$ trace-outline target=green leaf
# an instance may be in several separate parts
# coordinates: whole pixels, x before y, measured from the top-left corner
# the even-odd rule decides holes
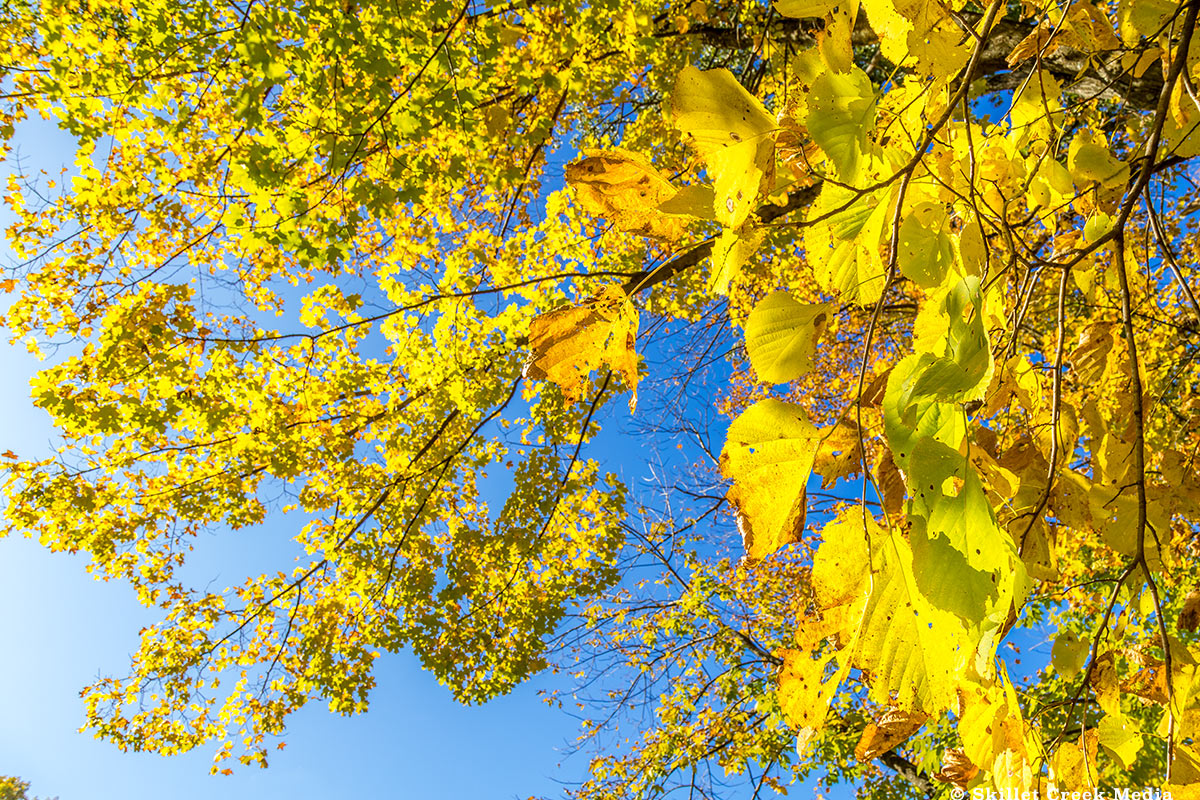
[[[1077,634],[1072,631],[1066,631],[1056,636],[1051,653],[1051,662],[1055,670],[1066,680],[1071,680],[1082,670],[1087,660],[1089,648],[1088,643],[1080,640]]]
[[[842,183],[854,184],[859,177],[867,145],[867,135],[874,125],[875,115],[875,93],[869,77],[860,68],[852,67],[849,73],[825,72],[816,79],[808,99],[808,113],[805,123],[813,139],[822,149],[835,169],[838,177]]]
[[[952,404],[939,402],[929,397],[914,397],[913,387],[932,358],[929,354],[913,354],[902,360],[892,371],[888,380],[882,407],[886,434],[896,465],[905,470],[910,469],[910,460],[918,442],[923,439],[936,439],[956,452],[966,433],[962,410]]]
[[[812,368],[816,342],[824,328],[830,308],[829,304],[806,304],[798,302],[785,292],[776,292],[761,301],[750,314],[745,331],[747,351],[756,374],[762,382],[783,383],[799,378]]]
[[[999,528],[982,486],[973,469],[967,466],[965,470],[965,481],[955,497],[941,496],[928,521],[929,533],[944,535],[955,549],[962,553],[973,568],[992,573],[1011,570],[1015,559],[1016,549],[1009,535]]]
[[[945,537],[930,532],[922,519],[913,519],[910,538],[918,590],[937,608],[955,614],[966,628],[973,630],[976,634],[970,639],[971,645],[977,645],[979,633],[984,627],[983,623],[990,617],[998,595],[992,574],[973,568],[962,553]]]
[[[886,269],[880,252],[891,205],[883,199],[891,197],[891,192],[874,193],[858,197],[851,191],[827,181],[809,214],[809,220],[816,220],[806,230],[804,240],[806,253],[821,289],[846,301],[866,305],[876,302],[884,288]]]
[[[720,460],[721,473],[734,482],[727,496],[739,510],[739,522],[747,552],[754,558],[762,558],[786,544],[797,541],[802,533],[805,515],[805,487],[810,474],[816,450],[825,432],[810,425],[803,407],[774,399],[765,399],[748,408],[731,424]]]
[[[873,588],[855,651],[855,665],[871,674],[870,698],[876,702],[895,705],[904,710],[919,709],[930,714],[936,714],[954,703],[956,686],[972,659],[973,652],[962,625],[954,615],[931,603],[917,587],[912,550],[902,535],[897,532],[886,537],[881,548],[881,566],[875,574]],[[950,604],[939,601],[938,606]]]
[[[947,295],[944,302],[945,314],[950,320],[944,356],[930,359],[924,354],[921,372],[912,389],[912,397],[933,396],[944,402],[960,402],[981,399],[990,379],[993,365],[989,344],[982,317],[982,302],[979,279],[969,275],[959,282]]]

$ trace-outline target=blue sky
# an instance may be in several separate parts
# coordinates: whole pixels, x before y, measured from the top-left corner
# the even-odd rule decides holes
[[[536,692],[552,685],[543,678],[481,708],[460,707],[408,653],[382,657],[378,663],[379,686],[367,715],[343,719],[315,703],[295,716],[289,728],[288,747],[274,756],[269,770],[241,769],[232,778],[208,776],[211,752],[203,750],[171,759],[145,754],[126,754],[77,730],[84,714],[77,692],[99,674],[120,672],[137,644],[137,630],[150,619],[124,584],[95,582],[85,573],[83,557],[50,554],[31,540],[0,538],[0,637],[5,655],[0,660],[0,772],[31,780],[33,793],[69,800],[160,800],[164,798],[256,798],[370,795],[403,798],[507,798],[559,794],[560,786],[553,778],[580,777],[586,763],[578,756],[559,771],[558,765],[576,732],[574,719],[541,703]],[[27,382],[38,363],[22,350],[0,346],[0,409],[6,421],[3,445],[25,455],[47,451],[52,434],[48,421],[28,400]]]
[[[65,800],[160,800],[164,798],[265,798],[363,795],[403,798],[506,798],[559,795],[559,780],[582,777],[587,763],[580,755],[558,768],[577,731],[575,719],[540,702],[537,690],[553,688],[548,678],[538,679],[483,707],[462,707],[407,653],[383,657],[376,664],[379,685],[368,714],[343,719],[316,702],[292,718],[285,750],[272,756],[270,770],[242,769],[229,777],[207,775],[213,752],[205,748],[177,758],[123,753],[77,730],[84,717],[78,691],[99,675],[120,673],[137,645],[137,630],[152,619],[125,584],[96,582],[86,574],[84,557],[50,554],[31,540],[0,538],[0,641],[5,655],[0,660],[0,775],[15,775],[31,782],[33,794]],[[30,404],[28,381],[40,364],[21,347],[0,343],[0,412],[6,422],[0,447],[29,457],[47,453],[53,446],[53,431],[46,416]],[[52,173],[71,160],[71,141],[48,124],[38,123],[17,133],[24,168],[43,168]],[[285,541],[291,537],[292,520],[281,519],[256,532],[264,540]],[[240,544],[219,542],[236,562],[248,555]],[[235,582],[243,576],[217,573],[214,581]],[[10,224],[11,217],[0,210],[0,225]],[[2,249],[2,262],[11,264],[12,254]]]
[[[86,557],[52,554],[30,539],[0,539],[0,636],[7,658],[0,658],[0,775],[14,775],[31,782],[31,794],[68,800],[186,800],[219,796],[228,800],[355,796],[489,800],[562,796],[563,781],[581,781],[586,775],[587,753],[569,755],[578,730],[577,719],[542,702],[538,690],[571,690],[568,678],[542,675],[482,707],[461,707],[409,653],[382,656],[375,664],[378,684],[368,713],[347,719],[331,713],[318,701],[290,718],[285,750],[272,754],[269,769],[239,768],[232,777],[209,775],[213,746],[172,758],[123,752],[78,730],[85,717],[78,691],[100,676],[122,673],[138,643],[138,629],[156,620],[125,584],[96,582],[85,571]],[[292,562],[291,536],[303,521],[277,516],[245,536],[215,536],[197,550],[187,573],[200,584],[228,585],[240,582],[250,572]],[[40,364],[21,347],[0,343],[0,412],[7,422],[0,445],[27,458],[51,453],[55,435],[47,416],[31,404],[28,382]],[[17,147],[25,172],[44,169],[52,175],[72,160],[73,142],[51,124],[38,121],[18,130]],[[614,402],[597,455],[629,481],[644,476],[651,448],[646,438],[613,436],[626,424],[623,399]],[[691,457],[660,440],[657,445],[671,465],[679,467]],[[719,448],[725,422],[717,415],[711,433]],[[0,264],[10,264],[14,256],[0,245]],[[13,221],[0,206],[0,227]],[[635,422],[652,422],[645,409]]]

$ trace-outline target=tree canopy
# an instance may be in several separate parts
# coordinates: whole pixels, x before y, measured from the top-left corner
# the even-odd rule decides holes
[[[914,797],[967,788],[1074,791],[1096,785],[1200,787],[1200,575],[1200,401],[1195,158],[1200,152],[1198,0],[1040,3],[945,0],[442,1],[14,0],[0,10],[0,130],[9,143],[31,116],[54,121],[78,143],[73,167],[49,176],[12,159],[8,336],[49,358],[31,390],[62,436],[56,455],[6,453],[2,533],[35,536],[52,551],[85,552],[97,578],[125,581],[162,619],[144,630],[127,674],[85,688],[87,727],[124,750],[215,749],[214,772],[266,762],[291,713],[313,699],[342,714],[366,710],[378,655],[408,648],[463,702],[486,701],[546,667],[572,671],[593,757],[579,800],[663,796],[681,786],[711,798],[783,787],[808,774]],[[189,564],[210,533],[253,538],[270,516],[294,526],[293,559],[227,588],[194,583]],[[596,449],[601,426],[636,429],[658,482],[630,484],[609,471]],[[1015,651],[1040,636],[1049,649],[1023,669]]]

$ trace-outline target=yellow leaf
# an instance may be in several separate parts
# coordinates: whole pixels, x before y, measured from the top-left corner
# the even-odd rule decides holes
[[[772,183],[774,175],[774,146],[775,120],[757,99],[744,89],[729,71],[722,69],[704,71],[688,66],[679,74],[671,100],[671,114],[676,128],[689,135],[694,146],[704,160],[707,171],[714,182],[716,218],[726,227],[737,228],[746,220],[760,192]]]
[[[1061,744],[1055,752],[1051,762],[1054,785],[1060,792],[1091,788],[1095,787],[1098,776],[1098,770],[1096,762],[1097,750],[1097,736],[1094,730],[1088,730],[1080,744],[1068,741]]]
[[[742,269],[764,239],[761,232],[753,231],[740,235],[730,228],[726,228],[714,244],[711,257],[712,265],[708,286],[709,291],[719,295],[728,295],[730,281],[741,275]]]
[[[906,539],[897,531],[882,540],[880,551],[881,564],[873,576],[873,586],[862,629],[855,648],[855,665],[871,674],[871,698],[879,702],[890,702],[903,709],[919,709],[933,715],[950,706],[956,685],[975,656],[964,629],[956,616],[935,606],[917,588],[912,549]]]
[[[1068,153],[1068,168],[1076,184],[1082,187],[1095,182],[1104,188],[1113,188],[1123,186],[1129,181],[1129,166],[1112,155],[1103,136],[1082,130],[1072,141]]]
[[[746,322],[746,347],[752,365],[759,380],[772,383],[782,383],[797,379],[812,369],[816,342],[823,331],[831,307],[827,304],[807,304],[799,302],[786,292],[775,292],[757,304]]]
[[[1126,770],[1131,767],[1142,747],[1143,741],[1140,729],[1135,720],[1118,713],[1109,712],[1100,720],[1097,732],[1099,744],[1115,757]]]
[[[796,18],[822,18],[840,4],[841,0],[776,0],[775,7],[781,16]]]
[[[819,732],[823,728],[830,701],[837,688],[833,680],[827,680],[826,671],[836,654],[830,653],[814,658],[805,650],[785,650],[780,654],[785,662],[780,674],[778,694],[780,706],[789,723],[798,728],[807,729],[812,733]]]
[[[1030,788],[1033,780],[1032,765],[1037,757],[1030,753],[1027,744],[1028,723],[1024,720],[1015,694],[1010,685],[993,684],[988,686],[970,685],[961,693],[962,711],[960,715],[959,729],[965,756],[972,762],[987,770],[993,786],[996,790],[1025,791]]]
[[[805,486],[810,474],[816,450],[824,432],[813,427],[801,406],[773,399],[765,399],[746,410],[731,424],[720,460],[722,475],[734,481],[728,495],[739,511],[739,524],[747,552],[753,558],[762,558],[787,544],[798,541],[803,532],[806,503]]]
[[[864,530],[862,512],[856,508],[846,508],[822,528],[822,543],[813,558],[812,583],[818,606],[823,613],[840,606],[858,607],[860,617],[868,587],[870,570],[868,537],[877,537],[880,533],[873,520],[868,517],[868,529]]]
[[[853,184],[858,180],[868,147],[868,133],[873,127],[875,119],[875,91],[869,78],[860,68],[852,67],[847,73],[825,72],[815,80],[808,98],[808,112],[805,123],[813,138],[825,153],[841,182]]]
[[[598,297],[581,305],[551,311],[537,316],[530,324],[529,341],[531,352],[523,374],[533,380],[547,380],[559,386],[569,401],[580,400],[591,371],[605,365],[621,375],[632,392],[631,408],[636,405],[637,359],[634,347],[638,324],[637,312],[619,287],[614,286],[607,289]]]

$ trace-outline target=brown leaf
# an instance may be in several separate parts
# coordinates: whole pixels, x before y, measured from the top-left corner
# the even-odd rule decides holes
[[[946,750],[943,755],[941,770],[933,776],[941,782],[953,784],[960,788],[966,788],[967,784],[978,772],[979,768],[970,761],[961,749],[952,748]]]
[[[1185,596],[1183,607],[1178,618],[1178,629],[1190,632],[1194,632],[1200,625],[1200,589],[1194,589]]]
[[[888,708],[877,722],[869,723],[855,749],[855,758],[861,762],[870,761],[891,750],[920,729],[928,718],[926,714],[918,710],[906,711],[896,708]]]
[[[1141,669],[1128,678],[1121,682],[1121,691],[1134,695],[1150,702],[1165,706],[1169,703],[1165,666],[1157,665]]]
[[[1079,343],[1069,355],[1068,360],[1074,370],[1076,379],[1083,385],[1096,383],[1104,373],[1108,355],[1114,344],[1112,329],[1115,323],[1103,322],[1091,323],[1081,334]]]
[[[1007,58],[1007,64],[1011,67],[1031,57],[1040,53],[1043,58],[1047,57],[1067,43],[1060,31],[1057,36],[1055,29],[1048,25],[1042,24],[1015,46]]]
[[[575,190],[576,199],[591,213],[607,219],[620,230],[655,238],[673,241],[682,235],[684,224],[680,218],[663,213],[656,207],[675,196],[676,191],[642,155],[618,149],[606,151],[585,151],[587,157],[565,167],[566,182]]]
[[[1113,652],[1107,652],[1102,654],[1097,658],[1089,680],[1098,702],[1103,710],[1107,713],[1120,713],[1120,686]]]
[[[862,396],[862,405],[867,408],[878,408],[881,404],[885,395],[887,382],[891,372],[890,367],[871,379],[870,383],[865,386]]]
[[[891,449],[884,447],[875,464],[875,478],[885,512],[890,515],[897,515],[903,513],[906,496],[906,489],[903,477],[894,462]]]
[[[619,287],[613,286],[605,290],[596,298],[579,305],[555,310],[539,315],[530,323],[529,342],[531,353],[523,373],[525,377],[535,380],[547,380],[559,386],[568,400],[574,402],[581,398],[591,371],[605,365],[621,375],[632,392],[631,409],[636,405],[637,359],[634,347],[638,323],[637,312]]]

